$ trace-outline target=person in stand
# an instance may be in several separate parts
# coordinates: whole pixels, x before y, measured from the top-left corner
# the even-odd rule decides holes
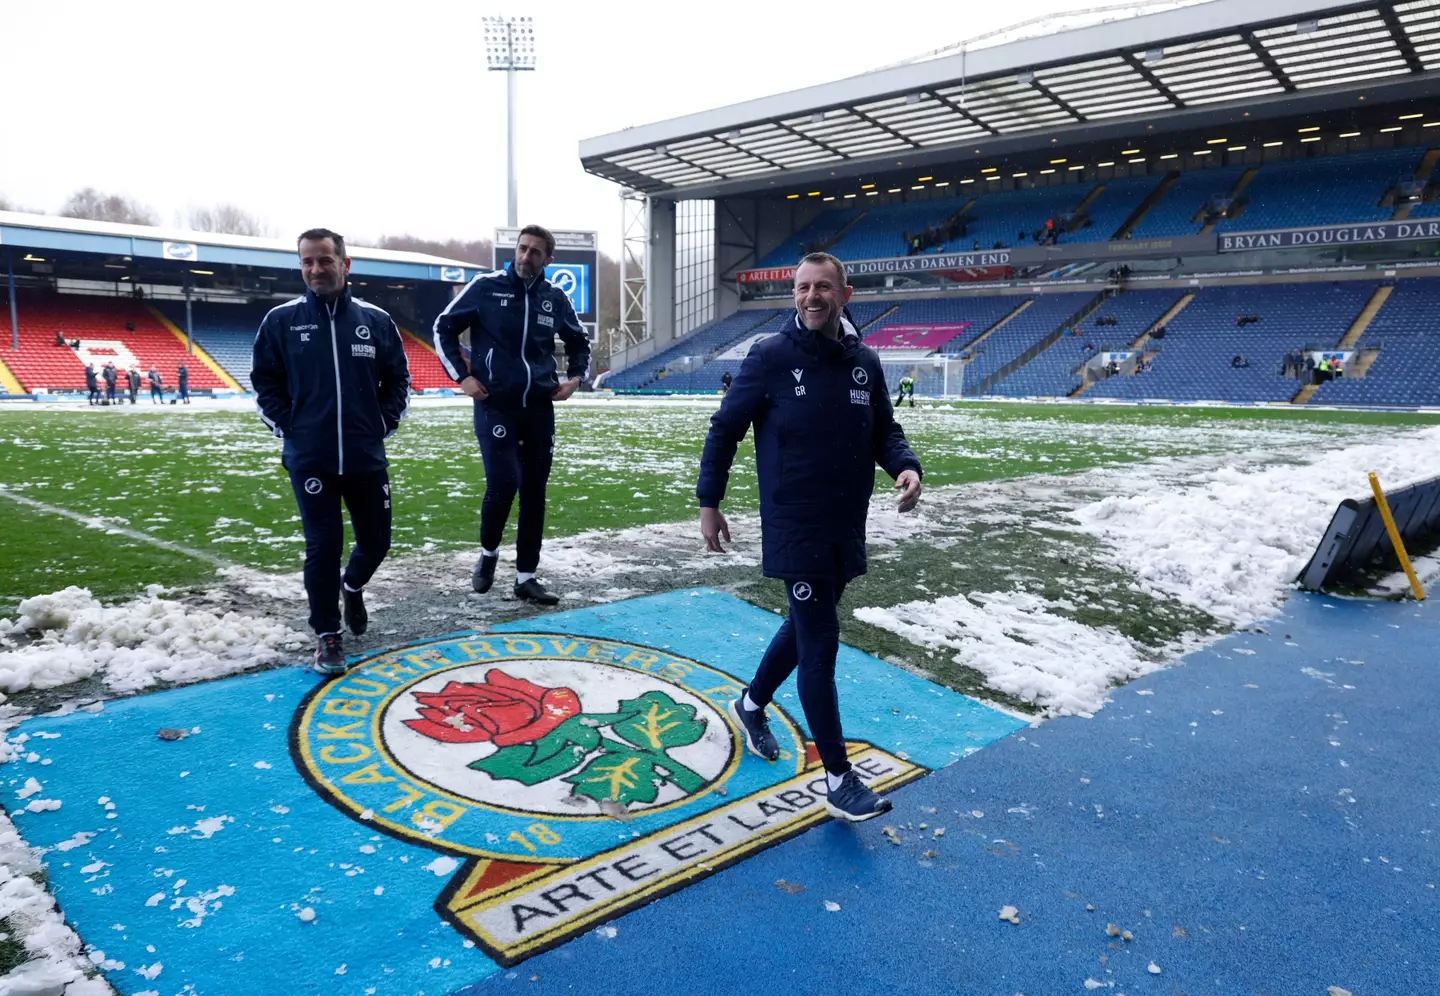
[[[67,344],[62,330],[56,330],[54,345],[57,347],[63,347]]]
[[[732,383],[733,379],[731,371],[727,369],[722,373],[721,380],[721,387],[722,395],[728,393]]]
[[[130,404],[134,406],[137,402],[138,392],[141,385],[141,377],[137,368],[132,367],[127,370],[125,375],[126,379],[126,386],[129,397]]]
[[[147,378],[149,385],[151,394],[152,404],[163,404],[164,402],[162,378],[155,366],[152,365],[147,374]]]
[[[487,593],[493,584],[501,541],[517,492],[519,499],[514,596],[548,606],[559,600],[536,579],[543,538],[546,489],[552,463],[555,433],[554,403],[570,398],[588,369],[591,346],[567,295],[545,279],[545,269],[554,259],[555,237],[542,226],[529,225],[520,230],[512,261],[503,269],[475,277],[435,320],[433,331],[436,352],[446,372],[474,402],[474,428],[485,468],[486,488],[481,511],[481,554],[472,573],[472,590]],[[557,334],[564,344],[568,367],[564,380],[559,379],[554,353]],[[459,336],[470,331],[469,358],[462,352]]]
[[[312,668],[328,677],[345,673],[341,617],[354,635],[364,635],[369,623],[362,590],[383,561],[391,544],[392,498],[384,440],[397,431],[408,407],[410,376],[401,334],[387,312],[353,296],[347,281],[351,263],[341,234],[317,227],[299,235],[297,248],[306,294],[272,309],[263,319],[254,342],[251,379],[261,420],[284,441],[282,458],[297,499],[306,543],[304,578],[310,613],[309,622],[319,638]],[[355,543],[342,574],[341,568],[344,536],[341,502],[348,511]]]
[[[178,395],[183,404],[190,404],[188,385],[188,368],[182,359],[177,368],[177,379]]]
[[[85,374],[88,397],[88,401],[91,406],[99,405],[100,399],[100,394],[97,375],[93,363],[87,363],[85,370]]]
[[[898,408],[903,404],[903,400],[908,396],[910,403],[910,407],[914,408],[914,380],[908,373],[899,381],[895,407]]]
[[[825,771],[827,813],[850,821],[867,820],[891,809],[891,803],[870,790],[848,761],[834,677],[839,640],[838,603],[848,582],[866,572],[865,525],[877,464],[895,479],[901,513],[914,508],[921,494],[921,467],[894,417],[877,354],[862,343],[844,307],[851,294],[842,262],[827,253],[808,253],[794,273],[795,317],[783,331],[753,346],[715,416],[705,442],[697,487],[701,532],[709,551],[722,552],[731,535],[721,509],[738,444],[754,425],[764,574],[785,583],[790,614],[771,642],[747,688],[727,706],[751,752],[773,763],[781,753],[765,712],[782,682],[796,670],[801,706]]]

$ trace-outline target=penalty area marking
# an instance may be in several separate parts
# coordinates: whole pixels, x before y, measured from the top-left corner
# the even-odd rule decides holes
[[[155,547],[178,553],[210,564],[218,568],[237,568],[241,566],[210,553],[171,542],[142,531],[117,525],[103,517],[87,515],[16,494],[0,484],[0,495],[17,503],[51,514],[71,519],[89,528],[100,529],[150,544]]]

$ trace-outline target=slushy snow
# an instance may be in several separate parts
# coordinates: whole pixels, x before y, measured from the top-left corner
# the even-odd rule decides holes
[[[161,586],[150,586],[144,596],[118,606],[104,607],[86,588],[72,587],[21,601],[18,620],[0,619],[0,634],[29,633],[38,635],[34,642],[0,652],[0,689],[11,694],[29,688],[52,688],[99,674],[113,692],[133,692],[161,682],[182,683],[220,677],[271,663],[308,642],[307,637],[278,622],[229,612],[221,615],[161,597]]]

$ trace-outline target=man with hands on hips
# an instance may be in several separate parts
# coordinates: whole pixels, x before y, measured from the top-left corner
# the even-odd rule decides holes
[[[590,344],[567,295],[544,278],[545,269],[554,259],[555,240],[550,231],[532,224],[520,231],[513,261],[503,269],[475,277],[436,319],[433,332],[436,351],[446,372],[474,402],[474,427],[485,467],[486,485],[481,514],[481,556],[472,574],[472,589],[485,594],[493,584],[499,548],[515,496],[519,496],[515,596],[544,605],[555,605],[559,598],[545,589],[536,578],[543,533],[546,488],[554,449],[554,402],[567,400],[579,386],[589,364]],[[559,379],[554,354],[557,334],[565,345],[567,373]],[[470,355],[466,359],[458,337],[470,331]]]

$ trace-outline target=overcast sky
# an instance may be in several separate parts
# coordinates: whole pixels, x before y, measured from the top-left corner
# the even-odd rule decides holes
[[[1042,14],[1095,6],[1098,0],[1029,0],[1025,5],[967,2],[891,5],[843,0],[785,4],[636,0],[624,3],[560,0],[534,5],[419,0],[302,4],[274,2],[21,2],[4,4],[5,65],[11,93],[0,128],[0,194],[23,206],[55,213],[72,191],[85,185],[138,198],[171,225],[194,206],[230,201],[253,212],[285,235],[315,224],[332,227],[356,241],[402,232],[437,239],[486,237],[506,220],[504,74],[486,72],[481,17],[487,13],[534,16],[539,70],[520,76],[518,143],[520,221],[600,231],[607,252],[619,250],[619,188],[580,169],[577,144],[582,138],[848,76]]]

